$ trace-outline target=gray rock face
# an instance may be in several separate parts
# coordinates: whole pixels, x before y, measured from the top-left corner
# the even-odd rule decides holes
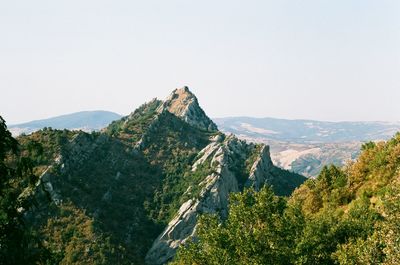
[[[33,209],[23,209],[23,211],[28,210],[31,212],[36,208],[44,207],[50,203],[58,205],[63,201],[59,191],[54,183],[55,178],[57,174],[54,174],[54,172],[62,173],[68,170],[71,164],[75,166],[83,166],[85,162],[90,156],[97,145],[103,144],[107,137],[101,135],[94,144],[91,142],[90,135],[81,133],[77,133],[72,139],[66,147],[68,150],[68,158],[64,157],[60,152],[51,165],[47,167],[45,171],[40,175],[37,182],[33,188],[28,188],[20,195],[23,197],[33,196],[34,203],[33,205]],[[108,199],[107,195],[105,199]]]
[[[217,127],[213,121],[207,117],[207,116],[200,106],[197,99],[195,95],[189,91],[188,87],[184,87],[179,89],[175,89],[172,93],[164,102],[159,108],[159,112],[162,112],[163,110],[167,110],[191,125],[204,130],[209,131],[217,131]]]
[[[58,205],[62,202],[62,198],[58,191],[54,189],[52,182],[52,172],[55,167],[63,167],[63,163],[61,165],[62,157],[59,155],[54,161],[52,165],[48,166],[44,172],[40,175],[34,187],[29,187],[24,190],[17,199],[24,201],[27,198],[32,198],[34,203],[32,205],[30,209],[25,209],[21,207],[17,210],[20,212],[23,212],[26,218],[31,218],[33,211],[40,208],[45,207],[50,203]]]
[[[260,156],[257,159],[253,165],[251,169],[249,178],[248,179],[245,184],[246,187],[252,187],[256,190],[258,190],[267,183],[273,178],[273,175],[271,175],[271,171],[272,171],[274,166],[272,162],[270,154],[269,147],[264,145],[261,150]]]
[[[193,198],[185,202],[180,208],[174,219],[173,219],[155,241],[152,247],[147,253],[146,260],[147,264],[164,264],[173,258],[179,246],[195,235],[197,219],[200,214],[207,213],[218,213],[222,218],[226,218],[228,213],[228,203],[229,193],[240,191],[239,186],[238,177],[230,168],[230,164],[234,157],[246,155],[249,145],[233,136],[229,136],[222,142],[220,137],[215,137],[211,143],[200,152],[200,158],[193,165],[193,171],[202,163],[210,163],[211,167],[215,169],[213,173],[204,177],[204,180],[199,184],[202,188],[200,194],[197,199]],[[268,178],[268,170],[273,166],[269,154],[269,148],[264,146],[258,158],[252,167],[248,185],[259,189]]]

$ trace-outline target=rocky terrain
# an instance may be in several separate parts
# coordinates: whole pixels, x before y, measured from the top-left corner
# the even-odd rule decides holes
[[[360,141],[327,143],[302,143],[277,141],[261,138],[252,138],[241,135],[239,138],[244,139],[249,142],[262,143],[270,146],[271,152],[271,157],[274,164],[285,169],[301,174],[307,177],[314,178],[319,174],[323,166],[333,164],[337,166],[344,166],[347,162],[352,161],[360,155],[360,149],[363,143]]]
[[[172,258],[177,248],[192,236],[194,235],[195,231],[197,217],[201,214],[206,213],[218,213],[223,219],[227,217],[229,193],[242,191],[244,187],[252,187],[257,191],[267,183],[274,186],[279,194],[284,195],[289,195],[289,191],[294,189],[297,185],[301,184],[301,179],[293,180],[284,179],[291,173],[286,173],[273,165],[271,160],[268,146],[251,146],[231,135],[225,139],[219,135],[212,139],[212,142],[208,145],[200,152],[199,157],[193,164],[192,171],[196,171],[197,167],[204,166],[214,169],[212,173],[208,175],[198,184],[200,187],[199,193],[182,204],[175,216],[156,240],[146,257],[149,264],[160,264]],[[254,160],[246,161],[250,170],[241,176],[232,167],[231,163],[236,160],[242,160],[242,163],[246,159],[245,155],[252,151],[252,156]],[[187,192],[191,192],[190,188]]]
[[[113,122],[100,132],[92,132],[46,129],[18,138],[22,147],[29,151],[32,146],[40,146],[44,152],[33,155],[32,160],[36,161],[35,172],[40,176],[35,186],[25,190],[20,196],[34,201],[33,207],[22,209],[32,229],[37,229],[44,243],[55,256],[57,263],[68,264],[96,263],[107,264],[163,264],[173,258],[179,246],[195,235],[197,219],[202,213],[216,213],[223,219],[227,217],[229,193],[242,191],[246,186],[258,190],[265,185],[270,185],[277,195],[288,195],[306,179],[302,176],[276,167],[271,160],[269,146],[249,143],[234,136],[222,134],[200,107],[197,99],[187,87],[176,89],[165,101],[155,99],[143,105],[129,115]]]

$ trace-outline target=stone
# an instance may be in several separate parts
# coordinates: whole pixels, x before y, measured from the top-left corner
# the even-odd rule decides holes
[[[186,85],[185,87],[179,89],[175,89],[167,99],[163,103],[158,109],[160,113],[165,110],[166,110],[193,126],[207,131],[217,131],[218,129],[214,122],[208,117],[200,106],[196,97],[189,89]]]
[[[192,169],[203,163],[210,163],[215,172],[205,177],[203,181],[199,184],[202,188],[198,199],[191,199],[182,204],[177,214],[155,241],[145,257],[148,264],[164,264],[173,258],[177,250],[177,248],[195,235],[197,220],[199,215],[205,213],[218,213],[222,218],[226,218],[228,213],[229,193],[239,191],[239,187],[236,174],[230,170],[231,154],[245,153],[245,148],[248,147],[244,141],[239,140],[232,135],[222,142],[217,141],[213,141],[200,152],[200,157],[193,165]],[[212,156],[211,162],[206,160]]]

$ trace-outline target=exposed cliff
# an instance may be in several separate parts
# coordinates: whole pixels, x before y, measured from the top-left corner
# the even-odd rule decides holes
[[[233,136],[229,136],[223,142],[220,136],[216,136],[210,144],[201,151],[198,159],[193,165],[192,170],[195,171],[203,164],[207,162],[207,166],[213,168],[213,172],[205,177],[201,182],[197,184],[200,188],[199,194],[195,194],[181,206],[177,214],[155,241],[152,247],[147,254],[146,261],[149,264],[163,264],[173,258],[178,247],[186,242],[190,237],[195,236],[196,224],[198,216],[204,213],[218,213],[223,219],[227,217],[229,193],[234,192],[240,192],[243,188],[243,173],[245,176],[245,186],[259,190],[263,185],[274,185],[274,175],[277,169],[272,163],[268,146],[262,145],[258,147],[240,140]],[[302,177],[295,175],[291,175],[289,181],[299,182],[303,181]],[[246,172],[245,165],[250,163],[251,167],[250,172]],[[239,164],[244,171],[238,170],[234,164]]]

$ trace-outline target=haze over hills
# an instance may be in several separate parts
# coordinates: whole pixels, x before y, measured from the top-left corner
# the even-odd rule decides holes
[[[270,140],[291,142],[294,143],[331,143],[340,142],[384,140],[393,136],[396,132],[400,130],[400,122],[395,123],[391,122],[347,122],[331,122],[311,120],[298,120],[267,118],[237,117],[230,117],[228,118],[215,118],[214,120],[223,132],[224,131],[253,138],[261,138]]]
[[[386,140],[395,134],[395,132],[400,131],[400,123],[384,122],[329,122],[310,120],[297,120],[266,118],[238,117],[231,117],[229,118],[215,118],[214,120],[218,126],[223,132],[236,134],[239,138],[254,142],[268,144],[271,149],[271,155],[274,163],[284,168],[309,177],[313,177],[317,176],[324,165],[334,164],[338,166],[344,165],[346,161],[355,159],[359,155],[361,146],[364,142],[373,141]]]
[[[105,127],[110,123],[115,120],[120,119],[122,116],[116,113],[108,111],[99,110],[97,111],[83,111],[59,116],[17,124],[12,125],[8,126],[13,135],[18,135],[22,133],[30,133],[41,129],[45,127],[50,127],[54,129],[69,129],[71,130],[78,129],[89,132],[93,131],[97,131]]]

